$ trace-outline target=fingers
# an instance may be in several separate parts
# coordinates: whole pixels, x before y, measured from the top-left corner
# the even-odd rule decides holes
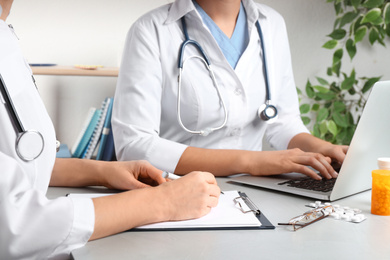
[[[131,184],[132,184],[131,190],[132,189],[139,189],[144,188],[151,187],[151,186],[141,182],[135,179],[134,180]]]
[[[305,166],[309,166],[318,171],[319,171],[322,176],[327,179],[335,178],[339,175],[335,171],[331,165],[331,159],[320,154],[316,153],[302,153],[302,154],[296,157],[295,162],[302,166],[297,166],[298,168],[298,172],[302,173],[314,179],[319,180],[322,178],[313,170]]]
[[[145,179],[145,178],[149,178],[156,182],[157,184],[161,184],[165,182],[166,182],[166,180],[162,175],[162,171],[156,168],[146,161],[141,161],[139,162],[143,165],[140,168],[141,173],[140,174],[140,178]]]
[[[179,203],[179,200],[181,200],[179,208],[181,209],[175,213],[181,215],[175,217],[175,219],[179,219],[196,218],[206,215],[212,208],[217,206],[219,198],[221,191],[217,184],[214,176],[210,173],[206,172],[202,172],[196,171],[188,174],[179,179],[172,181],[168,183],[171,187],[171,191],[176,189],[181,190],[174,193],[176,194],[178,193],[182,194],[179,199],[175,195],[175,202]],[[180,214],[180,210],[184,210],[188,213],[184,215]]]
[[[210,194],[208,200],[208,207],[212,208],[217,206],[218,205],[219,197],[221,193],[220,187],[216,185],[212,185],[210,188]]]
[[[342,146],[338,146],[336,150],[335,151],[334,159],[336,159],[340,164],[343,163],[345,156],[348,150],[349,146],[344,145]]]

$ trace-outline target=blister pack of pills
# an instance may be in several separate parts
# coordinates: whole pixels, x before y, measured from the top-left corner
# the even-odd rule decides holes
[[[339,220],[343,220],[349,222],[356,223],[360,223],[366,219],[366,217],[362,212],[360,209],[347,207],[348,206],[342,206],[335,204],[334,205],[330,203],[323,203],[320,201],[315,201],[315,202],[308,205],[306,206],[313,208],[317,208],[326,207],[327,214],[334,219]]]

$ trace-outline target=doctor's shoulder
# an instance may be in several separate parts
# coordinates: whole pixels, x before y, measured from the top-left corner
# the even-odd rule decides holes
[[[284,27],[285,21],[283,17],[278,11],[271,7],[267,5],[259,3],[255,3],[257,7],[259,12],[267,17],[267,21],[269,19],[272,24],[276,23],[277,25],[282,24]]]
[[[170,3],[156,8],[142,15],[132,24],[131,28],[143,28],[146,30],[151,30],[156,27],[158,26],[162,26],[165,22],[167,19],[169,12],[172,3]]]

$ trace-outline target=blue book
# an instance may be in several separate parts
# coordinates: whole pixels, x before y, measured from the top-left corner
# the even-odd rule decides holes
[[[75,151],[72,156],[72,157],[77,158],[81,158],[83,154],[86,150],[89,142],[92,137],[94,130],[98,122],[100,116],[101,110],[99,109],[97,109],[94,113],[87,128],[84,133]]]
[[[114,144],[113,135],[111,130],[109,134],[108,134],[106,143],[105,147],[103,151],[102,160],[105,161],[111,161],[116,160]]]
[[[110,100],[109,105],[102,132],[101,137],[100,144],[97,155],[96,160],[102,160],[103,156],[103,152],[105,148],[107,142],[107,138],[109,134],[111,131],[111,123],[112,111],[113,103],[113,99],[111,96]]]
[[[111,100],[110,98],[106,98],[102,103],[100,111],[101,111],[99,119],[88,145],[85,154],[83,154],[82,158],[89,159],[91,159],[94,152],[101,138],[102,132],[105,122],[107,115],[108,110],[110,106]]]

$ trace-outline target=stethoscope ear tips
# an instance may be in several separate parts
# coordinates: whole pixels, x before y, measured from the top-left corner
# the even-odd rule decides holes
[[[265,104],[261,106],[258,111],[258,115],[260,118],[268,123],[272,123],[277,119],[278,113],[277,108],[274,106],[269,104]]]

